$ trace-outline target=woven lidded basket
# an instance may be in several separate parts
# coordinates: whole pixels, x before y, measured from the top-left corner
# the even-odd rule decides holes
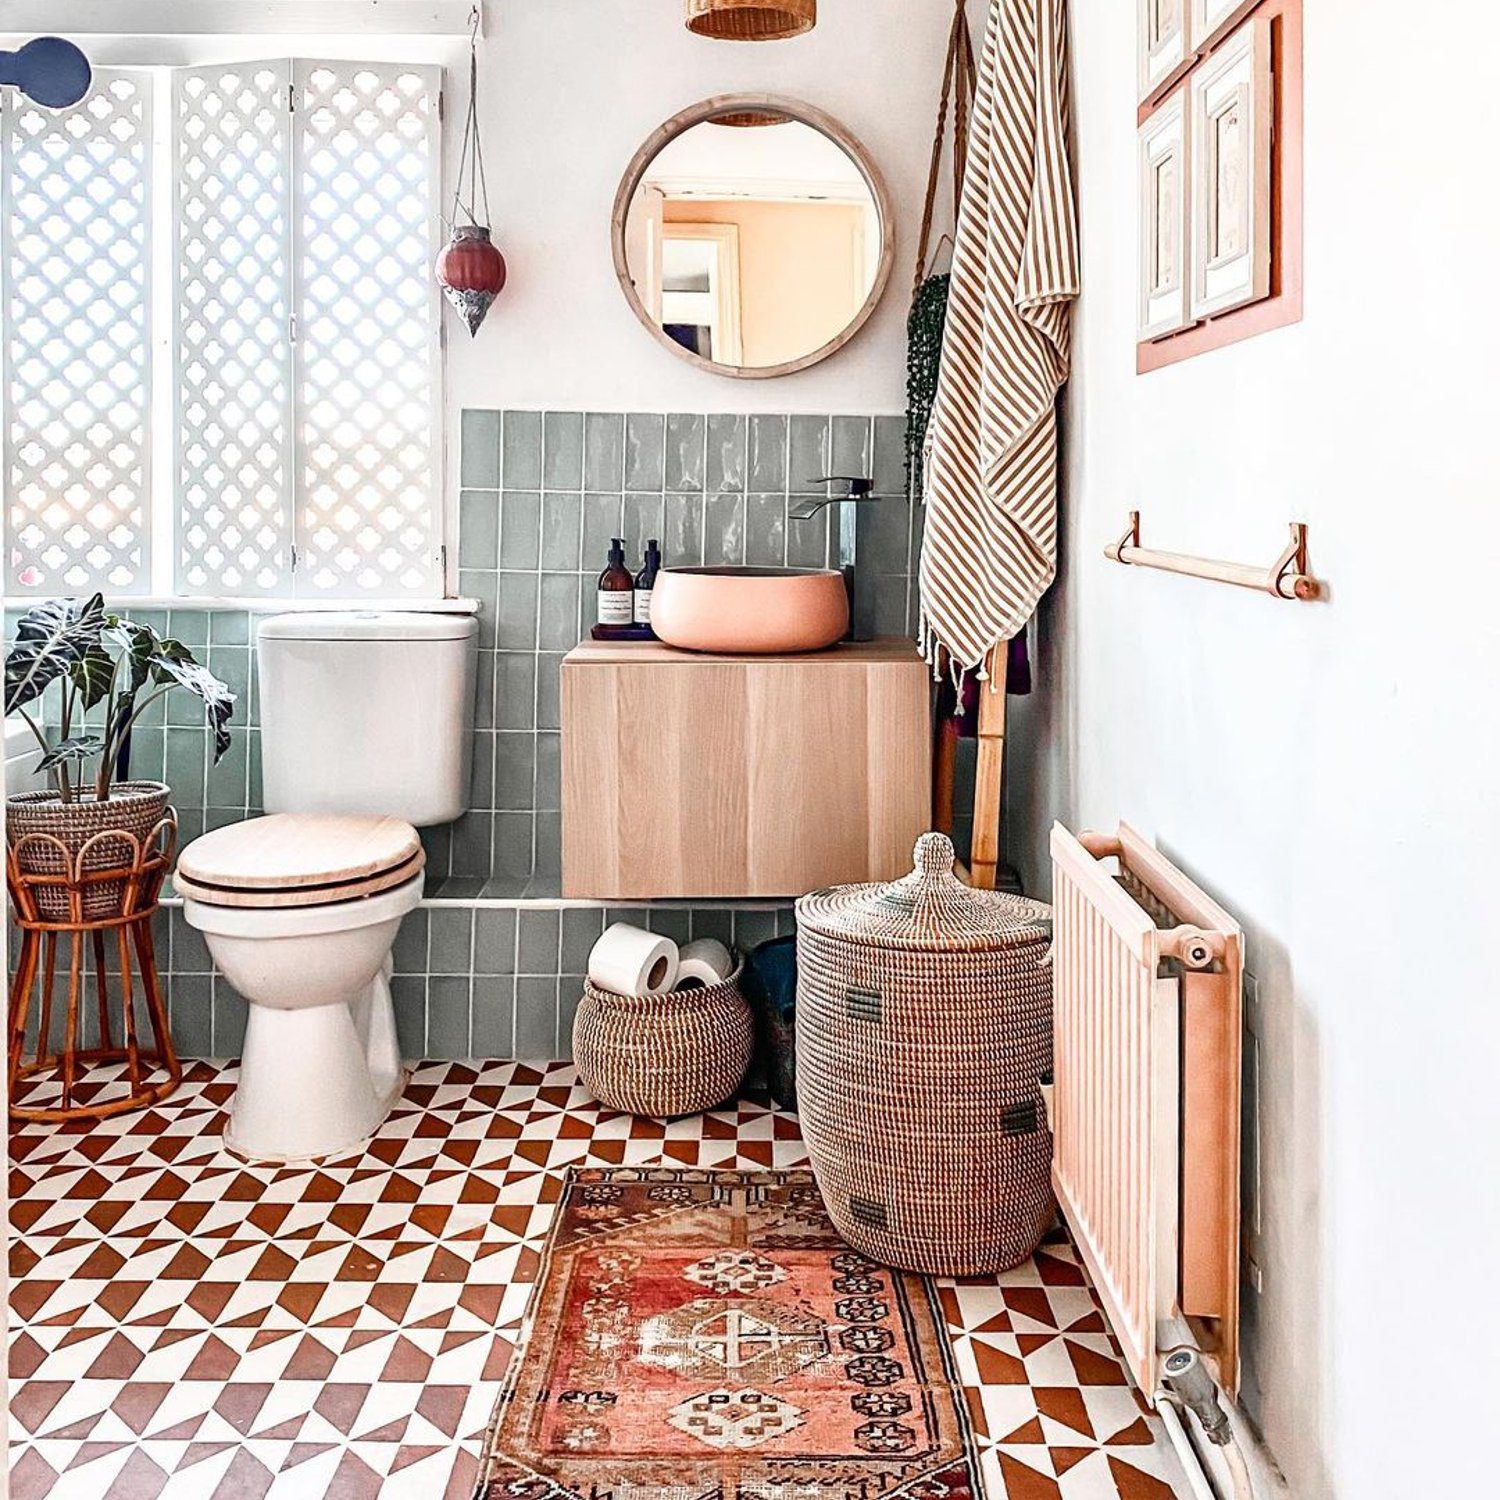
[[[643,1116],[666,1118],[698,1113],[715,1107],[734,1095],[747,1072],[754,1044],[751,1011],[739,988],[740,967],[724,982],[703,988],[633,997],[615,994],[587,983],[574,1022],[573,1055],[581,1080],[596,1099],[611,1108]]]
[[[107,801],[97,802],[90,793],[80,793],[77,801],[64,805],[54,791],[23,792],[6,800],[6,838],[24,874],[65,875],[131,867],[143,845],[148,853],[154,832],[168,817],[169,787],[155,781],[128,781],[115,784]],[[82,903],[82,920],[103,919],[120,915],[126,891],[125,880],[88,884]],[[33,887],[38,914],[48,921],[71,921],[69,893],[61,887]]]
[[[953,875],[954,847],[945,835],[928,833],[917,842],[915,872],[894,884],[846,886],[814,892],[797,902],[798,972],[796,1055],[799,1117],[814,1171],[830,1215],[845,1240],[866,1255],[906,1269],[948,1275],[990,1273],[1030,1256],[1054,1216],[1050,1179],[1051,1143],[1038,1081],[1051,1067],[1051,908],[1021,897],[969,888]]]

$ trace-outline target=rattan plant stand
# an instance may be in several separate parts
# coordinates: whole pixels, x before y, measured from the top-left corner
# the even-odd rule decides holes
[[[152,929],[161,887],[170,869],[177,839],[176,816],[170,809],[144,840],[120,829],[97,834],[74,852],[51,834],[28,833],[7,848],[7,883],[22,941],[9,995],[8,1077],[12,1119],[51,1122],[103,1119],[159,1102],[174,1092],[183,1074],[172,1045],[156,966]],[[111,1088],[103,1097],[75,1101],[74,1092],[82,1069],[124,1063],[125,1095]],[[55,1076],[60,1092],[56,1103],[18,1108],[14,1102],[18,1083],[48,1072]],[[84,1046],[83,1022],[91,959],[98,1021],[98,1045]],[[55,846],[58,858],[28,862],[56,864],[57,874],[22,870],[20,854],[36,855],[38,841]],[[121,893],[115,911],[98,916],[98,889],[114,881]],[[62,1045],[52,1052],[53,1010],[65,1002]],[[28,1061],[27,1029],[34,997],[39,1007],[33,1055]],[[115,1043],[111,983],[118,984],[122,1044]],[[138,995],[155,1045],[145,1047],[135,1014]],[[93,870],[100,847],[119,850],[120,863]],[[67,917],[57,916],[59,893],[66,903]],[[110,947],[118,961],[118,972],[110,973]]]

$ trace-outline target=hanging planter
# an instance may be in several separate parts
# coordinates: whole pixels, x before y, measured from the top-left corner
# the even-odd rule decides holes
[[[796,37],[813,29],[817,19],[817,0],[685,0],[685,21],[688,29],[698,35],[714,39],[744,41],[770,41]]]
[[[477,45],[478,13],[476,9],[471,34],[470,85],[468,109],[457,177],[449,240],[437,257],[433,272],[446,297],[462,317],[472,337],[476,334],[492,304],[507,282],[506,261],[492,241],[489,204],[477,119]],[[468,194],[465,201],[464,188],[467,182]],[[475,208],[482,209],[482,220]]]

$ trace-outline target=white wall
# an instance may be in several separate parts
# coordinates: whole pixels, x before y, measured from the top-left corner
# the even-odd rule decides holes
[[[510,282],[474,343],[450,328],[450,397],[457,406],[557,406],[574,409],[898,412],[905,407],[905,315],[952,0],[822,0],[818,27],[803,38],[772,44],[713,43],[686,31],[678,0],[491,0],[481,60],[481,100],[497,241],[507,258]],[[731,380],[697,371],[666,352],[639,325],[618,288],[611,260],[610,217],[618,182],[636,149],[663,120],[710,94],[765,90],[798,98],[830,112],[862,141],[887,181],[898,215],[897,255],[888,294],[869,324],[845,351],[800,375],[767,381]]]
[[[1063,576],[1042,613],[1038,698],[1018,708],[1009,778],[1013,853],[1038,878],[1050,817],[1099,828],[1123,817],[1145,830],[1246,922],[1259,993],[1262,1296],[1250,1295],[1246,1398],[1301,1500],[1389,1500],[1493,1494],[1493,1467],[1481,1438],[1497,1408],[1493,1151],[1500,1140],[1500,983],[1486,942],[1496,918],[1500,489],[1496,482],[1497,237],[1489,73],[1500,35],[1493,7],[1470,0],[1448,9],[1442,28],[1401,0],[1307,0],[1307,317],[1302,325],[1138,379],[1133,371],[1134,7],[1115,0],[1072,0],[1084,281],[1074,378],[1068,395]],[[1293,518],[1309,522],[1315,570],[1332,582],[1330,603],[1298,607],[1230,588],[1107,564],[1100,552],[1138,505],[1150,544],[1253,562],[1274,557]]]

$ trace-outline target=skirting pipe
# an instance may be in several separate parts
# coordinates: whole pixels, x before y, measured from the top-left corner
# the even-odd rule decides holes
[[[1173,1399],[1164,1393],[1158,1393],[1156,1408],[1185,1472],[1193,1500],[1218,1500],[1209,1482],[1200,1460],[1186,1432],[1183,1416]]]
[[[1187,1417],[1174,1396],[1162,1389],[1158,1394],[1155,1406],[1185,1472],[1194,1500],[1219,1500],[1198,1453],[1187,1433]],[[1232,1500],[1256,1500],[1243,1451],[1236,1437],[1217,1451],[1222,1453],[1229,1472],[1233,1489]]]

